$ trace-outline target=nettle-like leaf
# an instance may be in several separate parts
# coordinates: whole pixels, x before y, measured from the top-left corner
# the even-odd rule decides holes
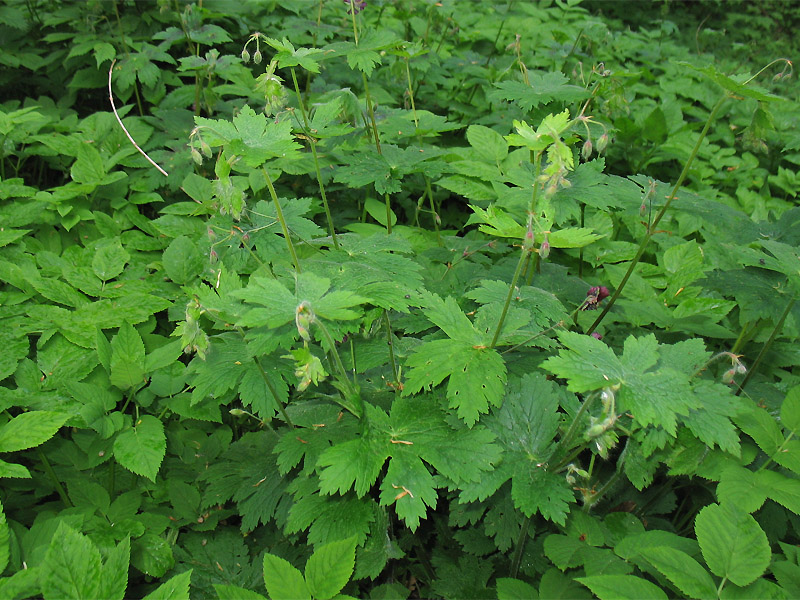
[[[422,287],[422,265],[402,255],[411,253],[411,246],[405,239],[396,235],[391,236],[381,233],[365,237],[349,234],[339,235],[340,250],[329,250],[324,256],[311,258],[308,269],[331,279],[333,287],[347,287],[358,290],[358,294],[367,298],[371,304],[388,309],[408,312],[408,307],[416,298],[416,291]]]
[[[560,422],[558,410],[561,403],[566,403],[569,394],[553,382],[547,381],[542,374],[529,374],[510,383],[502,407],[484,420],[486,425],[497,437],[497,442],[503,449],[502,459],[496,469],[479,480],[465,485],[459,498],[461,502],[484,500],[493,494],[507,481],[511,479],[511,494],[515,507],[528,516],[539,513],[547,519],[563,525],[568,511],[568,505],[574,501],[574,492],[564,476],[549,472],[547,462],[553,451]]]
[[[223,504],[229,500],[236,502],[238,511],[242,518],[241,525],[242,531],[251,531],[259,525],[268,523],[274,516],[279,503],[284,497],[287,481],[280,475],[272,451],[277,440],[275,435],[264,432],[249,432],[232,444],[221,457],[208,467],[201,477],[205,484],[201,509]]]
[[[570,103],[582,100],[589,97],[589,92],[585,89],[575,85],[567,83],[569,79],[560,72],[554,71],[543,73],[529,73],[529,84],[518,81],[505,81],[495,84],[496,90],[489,91],[488,96],[490,100],[502,100],[513,101],[526,111],[553,102]]]
[[[121,432],[114,441],[114,455],[118,463],[132,472],[154,481],[165,455],[166,449],[166,438],[163,424],[157,417],[150,415],[143,415],[132,427]]]
[[[490,405],[497,406],[501,405],[506,379],[506,366],[500,354],[489,346],[491,335],[476,329],[451,296],[443,300],[438,295],[423,291],[422,295],[426,318],[439,327],[450,338],[426,341],[415,349],[414,353],[406,360],[410,369],[405,384],[404,395],[416,394],[424,388],[430,389],[448,378],[447,395],[450,407],[456,409],[459,417],[469,426],[474,425],[481,414],[487,413]]]
[[[435,399],[422,397],[410,398],[400,397],[393,403],[391,415],[387,416],[378,408],[368,407],[368,427],[359,437],[330,447],[321,454],[317,463],[320,468],[320,491],[327,494],[339,493],[344,494],[352,488],[359,497],[365,495],[377,480],[385,462],[389,458],[388,470],[381,483],[380,504],[385,505],[394,504],[397,513],[411,529],[416,529],[421,519],[425,518],[428,508],[435,508],[437,500],[436,485],[430,466],[456,485],[477,482],[491,470],[499,454],[499,448],[493,443],[494,434],[482,427],[453,429],[445,420],[445,416]]]
[[[619,410],[631,412],[635,420],[643,426],[651,425],[661,427],[674,438],[679,415],[687,415],[690,409],[699,408],[699,403],[692,393],[690,385],[683,374],[667,366],[654,369],[658,361],[658,344],[653,335],[640,338],[627,337],[622,358],[618,358],[608,346],[591,336],[570,332],[560,332],[559,339],[566,348],[544,362],[543,367],[558,376],[567,380],[569,391],[584,393],[619,385]]]
[[[227,145],[230,153],[242,157],[243,163],[250,167],[260,167],[267,159],[290,156],[302,147],[294,140],[291,132],[293,123],[289,120],[276,121],[270,120],[262,113],[257,113],[246,104],[232,121],[216,120],[195,116],[195,122],[204,141],[212,147]]]

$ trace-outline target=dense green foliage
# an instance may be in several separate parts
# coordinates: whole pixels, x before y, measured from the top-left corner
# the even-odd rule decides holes
[[[499,598],[784,598],[800,596],[800,304],[800,127],[800,108],[792,76],[792,14],[779,4],[654,2],[634,16],[623,3],[302,0],[178,2],[11,0],[0,6],[0,365],[0,598]]]

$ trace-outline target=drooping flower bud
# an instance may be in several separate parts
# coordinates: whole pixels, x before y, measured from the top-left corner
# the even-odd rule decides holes
[[[604,132],[598,139],[596,146],[598,154],[603,153],[606,148],[608,144],[609,140],[608,134]]]
[[[244,63],[248,63],[250,60],[250,54],[246,49],[242,49],[241,57]]]
[[[540,246],[539,251],[539,255],[541,259],[547,259],[550,253],[550,245],[548,235],[549,232],[544,232],[544,240]]]
[[[262,61],[262,53],[258,50],[257,49],[253,55],[253,62],[256,64],[260,64]]]
[[[591,156],[593,147],[591,140],[587,139],[582,148],[581,152],[582,158],[587,162]]]

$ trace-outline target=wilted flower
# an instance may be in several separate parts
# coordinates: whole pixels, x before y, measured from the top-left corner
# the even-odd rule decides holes
[[[348,5],[348,14],[351,14],[351,9],[356,14],[357,14],[366,8],[367,3],[366,0],[343,0],[344,3]]]
[[[587,291],[586,298],[579,310],[592,310],[596,309],[600,301],[601,301],[610,295],[609,291],[606,286],[593,286]]]

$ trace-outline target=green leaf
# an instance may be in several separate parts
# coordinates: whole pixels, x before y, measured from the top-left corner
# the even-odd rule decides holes
[[[301,572],[284,559],[266,552],[263,559],[263,572],[264,580],[269,597],[273,600],[311,600],[311,595]]]
[[[601,600],[666,600],[668,596],[662,590],[652,583],[642,578],[630,575],[598,575],[589,577],[579,577],[574,579],[587,587]]]
[[[508,145],[504,138],[496,131],[485,126],[472,124],[468,127],[466,132],[466,136],[470,144],[478,155],[485,160],[498,163],[504,160],[508,154]]]
[[[448,376],[447,396],[451,407],[457,409],[457,414],[468,426],[472,426],[482,414],[488,413],[489,405],[499,406],[502,401],[506,379],[506,368],[503,359],[496,350],[450,339],[429,341],[418,346],[406,362],[410,368],[404,390],[405,395],[416,393],[425,387],[436,386]]]
[[[691,598],[716,598],[716,587],[713,580],[709,574],[694,558],[683,552],[670,547],[653,547],[644,549],[641,554],[676,586],[682,593]]]
[[[101,558],[97,547],[86,537],[62,521],[55,532],[44,559],[44,576],[41,581],[44,600],[61,600],[65,598],[78,599],[94,599],[100,596]]]
[[[545,518],[561,525],[565,523],[569,503],[574,501],[574,491],[563,475],[556,475],[531,462],[524,467],[516,469],[512,484],[512,497],[516,507],[529,517],[538,512]]]
[[[749,86],[744,83],[746,80],[744,75],[727,76],[722,73],[713,65],[708,65],[702,68],[697,67],[688,62],[680,61],[675,61],[675,64],[694,70],[703,74],[726,90],[737,96],[742,96],[756,99],[762,102],[784,100],[783,98],[769,93],[757,86]]]
[[[162,422],[157,418],[151,415],[143,415],[134,427],[120,433],[114,443],[114,455],[118,463],[132,472],[154,481],[166,452],[166,439]]]
[[[569,103],[581,100],[589,96],[588,91],[578,86],[568,83],[568,78],[560,72],[556,71],[541,73],[529,73],[529,84],[518,81],[505,81],[495,84],[496,89],[488,93],[489,99],[515,101],[524,111],[529,111],[541,105],[553,102]]]
[[[189,591],[192,571],[191,569],[180,574],[174,576],[162,584],[151,593],[145,596],[143,600],[190,600]]]
[[[0,452],[13,452],[30,448],[37,446],[52,438],[70,416],[64,413],[45,411],[32,411],[16,416],[0,427]]]
[[[145,382],[145,348],[141,337],[136,329],[130,323],[126,322],[120,327],[118,334],[111,341],[110,379],[112,384],[123,390],[137,387]]]
[[[187,236],[179,236],[173,240],[163,254],[163,264],[167,274],[173,282],[180,284],[187,284],[200,274],[206,262],[205,258],[200,252],[195,243]]]
[[[748,513],[752,513],[761,508],[768,496],[767,489],[756,473],[739,465],[731,465],[723,471],[717,487],[717,497],[721,503],[729,503],[735,505]]]
[[[126,537],[120,543],[108,550],[105,562],[102,566],[102,572],[100,580],[100,590],[99,597],[110,600],[123,600],[128,584],[128,574],[130,558],[130,538]]]
[[[742,431],[751,437],[761,449],[770,457],[774,455],[784,440],[783,433],[773,417],[765,410],[755,405],[749,405],[734,418],[734,422],[740,427]]]
[[[498,600],[535,600],[539,598],[539,594],[535,588],[529,584],[518,579],[508,578],[498,578],[496,582],[497,594]]]
[[[800,384],[789,390],[781,406],[780,414],[781,418],[781,422],[786,429],[796,434],[800,429]]]
[[[264,596],[256,592],[235,585],[214,583],[214,588],[217,593],[219,600],[267,600]]]
[[[553,248],[579,248],[584,247],[603,237],[602,235],[592,233],[592,229],[588,228],[566,228],[554,231],[548,235],[549,242]]]
[[[395,510],[398,516],[405,521],[406,526],[413,531],[418,527],[420,520],[426,516],[427,511],[426,507],[435,508],[437,497],[433,476],[418,457],[410,452],[397,452],[391,459],[386,475],[381,485],[380,502],[381,506],[395,505]]]
[[[77,149],[77,160],[72,166],[70,170],[72,178],[75,182],[93,185],[100,185],[105,177],[106,171],[99,151],[93,146],[87,143],[81,143]]]
[[[347,583],[353,572],[355,561],[355,553],[356,539],[351,537],[347,539],[326,544],[318,548],[307,561],[305,569],[305,579],[309,590],[314,598],[320,600],[328,600],[336,596]]]
[[[130,254],[123,248],[119,238],[113,238],[104,240],[98,244],[92,261],[92,268],[97,277],[103,281],[107,281],[116,277],[122,273],[126,264],[130,259]]]
[[[702,509],[695,519],[695,532],[705,561],[712,573],[720,577],[725,577],[735,584],[741,586],[746,586],[762,575],[769,564],[771,556],[769,543],[763,530],[752,516],[729,504],[712,504]]]
[[[377,479],[383,465],[390,453],[390,443],[385,433],[380,436],[368,431],[364,436],[331,447],[324,451],[317,461],[318,467],[325,467],[320,474],[320,490],[322,494],[345,493],[354,486],[357,496],[362,497],[366,494]],[[385,414],[377,410],[370,410],[370,425],[374,428],[376,417],[386,419]]]

